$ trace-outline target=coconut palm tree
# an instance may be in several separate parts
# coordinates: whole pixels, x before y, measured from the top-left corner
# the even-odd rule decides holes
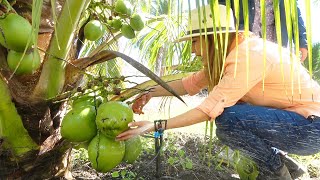
[[[2,45],[0,53],[0,78],[1,99],[0,110],[0,178],[46,178],[63,175],[66,170],[70,153],[71,143],[61,138],[60,131],[60,123],[66,112],[68,103],[66,100],[71,99],[76,94],[85,94],[84,89],[100,86],[99,92],[104,92],[104,97],[108,99],[122,91],[114,88],[126,77],[116,77],[110,78],[104,75],[110,72],[98,64],[119,56],[143,72],[148,76],[160,80],[159,78],[131,58],[114,51],[109,51],[118,46],[116,42],[125,32],[116,32],[107,24],[111,17],[115,16],[113,1],[68,0],[52,1],[47,0],[21,1],[2,1],[3,10],[1,23],[2,35]],[[31,34],[27,34],[28,42],[34,43],[35,48],[41,50],[41,68],[37,70],[33,69],[33,74],[20,74],[19,64],[10,69],[7,63],[7,53],[13,51],[9,46],[9,42],[19,41],[19,39],[12,39],[6,33],[6,28],[11,27],[7,22],[10,13],[20,13],[18,20],[26,22],[21,16],[33,22]],[[84,26],[91,19],[97,19],[105,23],[104,28],[109,29],[103,37],[95,42],[90,42],[84,39]],[[122,18],[128,20],[129,15],[124,14]],[[22,56],[26,55],[29,51],[21,52]],[[84,79],[91,82],[83,85]],[[22,64],[23,58],[17,61]],[[91,69],[90,74],[86,71]],[[102,81],[107,83],[101,85]],[[20,26],[17,23],[14,27]],[[16,21],[9,22],[14,24]]]
[[[32,22],[32,32],[29,36],[29,42],[40,50],[41,66],[31,74],[20,75],[17,73],[18,65],[13,70],[8,67],[7,54],[11,51],[7,45],[9,40],[3,35],[4,27],[0,19],[1,34],[4,38],[0,53],[0,178],[50,178],[56,176],[63,176],[67,172],[70,150],[73,145],[61,137],[60,132],[61,121],[66,113],[70,99],[77,98],[77,94],[85,94],[84,89],[91,89],[95,87],[100,87],[99,92],[103,92],[107,99],[125,99],[137,93],[133,93],[125,97],[119,97],[113,88],[119,80],[123,80],[123,77],[111,77],[116,81],[109,81],[110,77],[104,75],[111,73],[104,65],[98,65],[116,57],[120,57],[125,60],[172,92],[160,79],[131,58],[111,49],[117,49],[119,38],[125,34],[115,30],[108,22],[118,15],[113,6],[116,1],[110,0],[67,0],[50,1],[46,0],[2,0],[1,5],[2,18],[6,18],[7,13],[17,13]],[[175,39],[184,34],[188,24],[181,15],[183,7],[190,9],[190,0],[187,5],[184,1],[156,0],[134,3],[133,9],[142,10],[149,14],[150,19],[146,23],[147,28],[140,32],[135,42],[137,47],[144,53],[142,57],[151,62],[165,62],[166,66],[190,60],[190,43],[180,44],[170,43]],[[92,19],[97,19],[103,22],[107,31],[101,39],[94,42],[87,41],[84,37],[84,26]],[[17,34],[25,28],[17,25],[13,32]],[[220,71],[215,69],[214,79],[220,79]],[[203,5],[204,1],[196,0],[197,6]],[[223,61],[217,62],[216,67],[221,67]],[[217,1],[211,0],[210,3],[217,5]],[[30,48],[26,50],[23,54],[29,53]],[[122,16],[127,21],[129,16]],[[148,86],[143,86],[142,92]],[[107,67],[114,66],[108,63]],[[161,8],[157,8],[160,3]],[[17,62],[21,63],[21,59]]]

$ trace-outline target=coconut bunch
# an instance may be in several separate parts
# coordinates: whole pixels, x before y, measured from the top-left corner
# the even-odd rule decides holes
[[[33,73],[40,67],[41,63],[39,52],[36,48],[33,48],[34,42],[34,38],[35,34],[33,34],[33,30],[31,24],[26,19],[19,15],[15,13],[10,12],[1,16],[0,21],[0,44],[4,47],[8,49],[7,61],[9,69],[18,75],[29,74]]]
[[[85,25],[84,30],[84,34],[86,39],[93,41],[95,41],[102,37],[102,35],[106,32],[112,33],[116,33],[121,32],[123,36],[129,39],[133,39],[136,35],[136,31],[141,31],[144,27],[144,23],[140,15],[136,13],[132,13],[132,8],[130,3],[126,1],[121,0],[117,0],[114,4],[105,7],[110,10],[111,14],[107,19],[103,19],[99,18],[91,20]]]
[[[119,101],[112,101],[104,102],[103,98],[91,91],[87,91],[72,102],[71,109],[64,118],[61,124],[61,134],[63,138],[77,145],[82,144],[80,145],[88,150],[89,159],[93,168],[100,172],[108,172],[122,162],[129,163],[133,163],[138,157],[142,149],[140,138],[136,137],[126,141],[115,141],[115,137],[128,129],[128,123],[133,122],[133,113],[130,107],[126,103]]]

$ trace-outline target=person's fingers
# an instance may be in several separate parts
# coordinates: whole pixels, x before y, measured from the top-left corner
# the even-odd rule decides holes
[[[130,127],[130,129],[120,134],[116,137],[116,140],[120,140],[119,141],[128,139],[133,137],[134,136],[140,135],[145,133],[151,131],[153,127],[153,123],[152,123],[148,121],[138,121],[136,122],[132,122],[128,124],[128,127]]]
[[[130,122],[128,125],[128,127],[132,128],[133,127],[139,127],[145,125],[145,121],[136,121],[134,122]]]
[[[132,107],[133,112],[137,114],[140,112],[139,106],[137,104],[133,104]]]
[[[153,96],[149,93],[147,93],[146,96],[146,104],[152,97]]]
[[[120,140],[127,139],[135,135],[139,135],[140,131],[138,128],[133,128],[128,130],[124,132],[123,132],[116,136],[116,140]]]
[[[307,58],[308,54],[308,50],[305,48],[300,48],[301,56],[301,60],[302,62]]]
[[[133,137],[133,135],[131,134],[124,134],[126,135],[118,136],[114,139],[116,140],[114,141],[124,141],[129,139]]]
[[[136,100],[132,106],[132,110],[136,113],[140,112],[141,111],[141,107],[140,102],[138,99],[137,102]]]
[[[141,98],[140,105],[145,105],[146,97],[146,95],[143,95]]]
[[[132,109],[134,113],[139,114],[144,114],[142,110],[143,108],[149,100],[150,98],[147,97],[147,94],[145,94],[139,97],[139,98],[135,100],[134,104],[132,105]]]
[[[301,60],[302,62],[305,61],[306,57],[307,59],[307,54],[303,53],[302,52]]]
[[[131,129],[126,131],[122,133],[117,136],[116,135],[116,140],[119,141],[121,141],[129,139],[133,137],[141,134],[142,133],[141,130],[140,130],[137,128],[133,129]]]
[[[136,108],[132,108],[132,109],[135,114],[140,114],[138,115],[143,114],[144,114],[144,111],[143,113],[142,108],[138,107],[134,107]]]

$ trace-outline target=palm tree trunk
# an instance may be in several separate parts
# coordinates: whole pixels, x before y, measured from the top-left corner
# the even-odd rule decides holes
[[[74,33],[82,12],[88,4],[89,0],[69,0],[64,5],[58,24],[61,24],[57,29],[57,36],[50,33],[38,36],[38,47],[46,51],[49,46],[49,57],[47,52],[43,60],[44,64],[43,68],[34,74],[30,75],[15,75],[11,77],[11,72],[8,68],[6,61],[6,49],[0,48],[0,154],[0,179],[24,179],[28,178],[35,179],[46,179],[54,177],[64,176],[68,169],[68,162],[71,147],[70,143],[66,142],[60,138],[60,122],[66,112],[66,103],[53,103],[44,99],[58,94],[64,86],[65,61],[57,60],[59,59],[74,58],[70,52],[74,45],[73,43]],[[28,18],[28,8],[33,1],[18,1],[19,6],[25,5],[23,16]],[[48,17],[51,12],[47,9],[41,17]],[[43,96],[34,97],[30,96],[36,91]],[[40,89],[37,87],[45,87]],[[44,42],[50,42],[49,44]]]

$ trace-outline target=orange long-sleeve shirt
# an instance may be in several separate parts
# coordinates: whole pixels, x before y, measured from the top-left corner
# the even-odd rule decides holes
[[[290,56],[290,52],[284,48],[282,52],[282,62],[281,62],[277,44],[269,42],[266,45],[266,60],[264,66],[264,51],[263,40],[259,38],[250,38],[238,45],[238,57],[236,57],[236,47],[232,50],[226,59],[225,67],[223,76],[219,83],[213,89],[208,96],[197,108],[205,113],[212,118],[219,116],[223,111],[225,107],[229,107],[235,104],[239,100],[250,103],[254,105],[264,106],[293,111],[306,117],[310,115],[320,116],[320,87],[318,83],[310,78],[308,71],[302,66],[299,60],[293,60]],[[182,80],[183,85],[188,94],[193,95],[208,85],[208,81],[205,76],[204,71],[199,71],[191,76],[187,77]],[[236,74],[234,73],[237,60],[237,65]],[[249,62],[247,62],[247,56],[249,56]],[[248,47],[248,53],[245,52]]]

